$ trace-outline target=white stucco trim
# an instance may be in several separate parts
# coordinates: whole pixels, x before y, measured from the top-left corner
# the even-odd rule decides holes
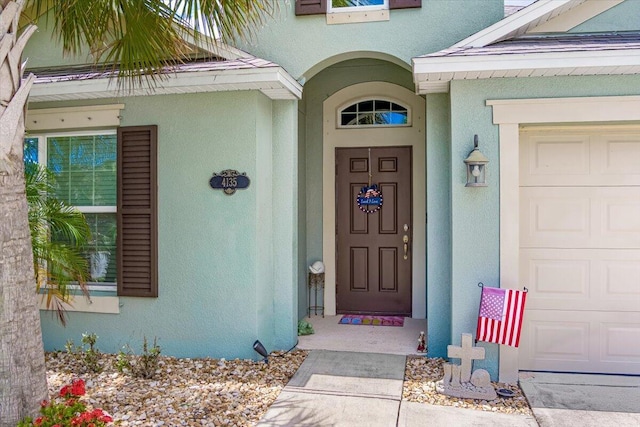
[[[326,22],[328,25],[358,23],[367,22],[388,21],[390,18],[389,9],[378,9],[379,10],[356,11],[358,10],[344,11],[336,11],[326,14]]]
[[[499,125],[500,167],[500,288],[519,288],[519,164],[520,124],[588,123],[598,123],[631,121],[640,122],[640,96],[613,96],[606,97],[562,98],[504,100],[489,100],[485,103],[493,108],[493,123]],[[518,349],[500,345],[499,382],[514,383],[518,381]]]
[[[118,314],[120,313],[119,298],[115,296],[96,296],[89,299],[85,298],[84,296],[78,295],[73,300],[72,304],[62,304],[65,310],[71,312],[84,312],[97,313]],[[50,311],[53,309],[47,309],[46,304],[46,295],[43,294],[39,299],[39,306],[40,310]]]
[[[87,128],[110,127],[116,127],[120,125],[120,111],[124,109],[125,104],[110,104],[104,105],[39,109],[32,109],[27,111],[25,126],[29,132],[35,132],[45,130],[74,129]]]
[[[412,274],[412,318],[426,318],[426,192],[425,183],[426,163],[425,100],[403,87],[385,82],[368,82],[354,85],[340,90],[324,101],[323,110],[323,259],[325,266],[325,285],[324,296],[325,314],[336,315],[335,230],[335,147],[412,146],[413,163],[412,168],[413,204],[412,213],[413,231],[411,248],[413,257]],[[374,98],[378,96],[397,100],[412,109],[412,127],[395,127],[355,129],[338,128],[336,112],[341,105],[365,97]],[[364,132],[371,132],[372,138],[353,138],[353,131]]]

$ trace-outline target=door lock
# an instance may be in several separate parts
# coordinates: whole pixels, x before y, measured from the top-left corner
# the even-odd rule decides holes
[[[408,245],[409,239],[408,235],[404,235],[403,238],[404,257],[405,260],[409,259],[408,258]]]

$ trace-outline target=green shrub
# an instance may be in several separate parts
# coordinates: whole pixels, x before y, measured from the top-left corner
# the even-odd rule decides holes
[[[153,346],[149,347],[146,336],[143,339],[142,354],[136,355],[128,344],[118,354],[116,358],[115,365],[119,372],[129,373],[135,377],[139,377],[147,379],[153,378],[158,368],[158,359],[162,349],[157,344],[157,338],[154,338]]]

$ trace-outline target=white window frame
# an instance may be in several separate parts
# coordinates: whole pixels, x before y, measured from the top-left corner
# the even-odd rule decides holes
[[[327,14],[336,13],[347,13],[367,11],[388,10],[389,8],[389,0],[384,0],[382,5],[355,6],[347,7],[340,7],[334,8],[332,5],[332,0],[327,0]]]
[[[113,135],[117,137],[117,129],[113,128],[108,129],[79,131],[59,132],[36,132],[24,136],[27,138],[36,138],[38,141],[38,164],[48,166],[47,149],[48,147],[47,138],[56,137],[90,136],[101,135]],[[88,206],[74,205],[80,212],[89,214],[96,213],[100,214],[109,213],[117,213],[117,206],[111,206],[107,205],[101,206]],[[89,291],[104,292],[117,292],[117,282],[95,282],[87,281],[87,287]],[[79,285],[69,284],[68,289],[79,290]],[[115,262],[114,258],[111,262]]]
[[[344,129],[380,128],[399,127],[412,127],[412,115],[411,108],[402,102],[392,98],[386,97],[362,97],[341,105],[336,111],[336,120],[337,128]],[[350,106],[366,101],[384,101],[399,105],[407,110],[407,123],[403,124],[381,124],[359,125],[343,125],[341,118],[343,111]]]

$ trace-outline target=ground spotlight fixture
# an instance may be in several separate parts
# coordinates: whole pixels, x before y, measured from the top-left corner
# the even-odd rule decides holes
[[[262,343],[258,340],[256,340],[253,345],[253,349],[265,359],[262,360],[266,363],[268,363],[268,353]]]

